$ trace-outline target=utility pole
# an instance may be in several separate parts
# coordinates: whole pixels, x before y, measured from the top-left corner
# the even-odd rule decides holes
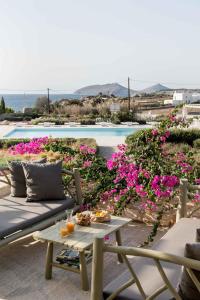
[[[49,93],[50,89],[48,87],[47,90],[47,95],[48,105],[47,103],[48,107],[47,106],[48,109],[48,114],[50,114],[50,102]]]
[[[131,108],[130,106],[130,102],[131,98],[130,93],[130,79],[128,76],[128,107],[129,113]]]

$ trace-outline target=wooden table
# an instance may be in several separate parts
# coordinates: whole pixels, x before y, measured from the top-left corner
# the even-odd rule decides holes
[[[39,231],[33,234],[33,238],[37,240],[44,241],[48,242],[47,248],[46,261],[46,266],[45,275],[46,279],[52,279],[52,267],[55,267],[78,273],[79,273],[81,277],[81,281],[82,289],[86,291],[89,290],[89,286],[87,270],[86,262],[85,257],[85,250],[91,249],[93,244],[94,239],[96,236],[100,236],[104,237],[114,232],[115,232],[117,245],[122,245],[121,238],[120,229],[125,225],[132,221],[130,219],[116,216],[112,216],[110,222],[106,223],[93,223],[89,226],[83,226],[75,225],[75,231],[69,235],[63,238],[60,236],[59,229],[61,225],[65,226],[64,220],[59,223],[41,231]],[[58,263],[53,261],[53,247],[54,243],[63,245],[67,248],[77,250],[79,251],[80,259],[80,269],[76,269],[72,267]],[[123,262],[122,258],[118,255],[119,262]]]

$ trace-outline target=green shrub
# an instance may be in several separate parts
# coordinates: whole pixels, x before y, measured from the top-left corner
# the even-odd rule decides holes
[[[23,120],[27,121],[31,120],[39,116],[37,115],[39,114],[31,113],[33,114],[21,113],[4,113],[6,114],[1,114],[0,116],[0,120],[2,121],[4,120],[17,122],[18,121],[25,121]]]
[[[91,138],[78,138],[75,143],[75,147],[79,148],[81,144],[82,145],[86,145],[92,148],[94,148],[98,150],[98,147],[95,139]]]
[[[177,143],[166,143],[164,147],[164,150],[168,151],[167,152],[172,154],[180,152],[187,153],[189,153],[193,149],[190,145],[183,143],[175,144]]]
[[[116,113],[113,113],[111,117],[111,121],[114,122],[115,120],[116,119],[120,121],[121,122],[135,121],[135,114],[133,112],[125,111],[120,111]]]
[[[44,146],[44,148],[47,152],[48,151],[58,152],[62,154],[66,154],[67,153],[71,155],[75,155],[76,152],[63,141],[62,140],[58,140],[54,139],[56,140],[51,140],[49,143]]]
[[[119,122],[123,122],[134,121],[135,117],[134,119],[134,114],[131,112],[125,111],[121,111],[116,114],[117,118],[121,121]]]
[[[171,143],[180,144],[187,144],[191,146],[193,146],[194,141],[198,139],[200,139],[200,130],[198,129],[172,129],[174,130],[170,130],[170,135],[168,139],[167,138],[167,142]],[[145,131],[149,132],[153,129],[144,129],[136,132],[126,138],[126,143],[127,143],[129,147],[133,147],[137,146],[138,141],[143,137],[144,130]]]
[[[198,129],[173,129],[175,130],[170,130],[171,133],[168,139],[168,142],[175,143],[185,143],[190,145],[193,146],[193,144],[196,139],[200,139],[200,130]]]
[[[137,123],[140,125],[146,125],[146,120],[144,120],[140,119],[142,120],[137,120]]]
[[[200,149],[200,138],[198,139],[196,139],[193,143],[194,148]]]
[[[30,141],[30,139],[29,138],[21,139],[17,138],[19,139],[0,139],[0,149],[8,149],[10,147],[20,143],[23,142],[25,143]]]
[[[121,122],[118,116],[116,115],[112,115],[111,120],[112,123],[117,125],[121,124]]]
[[[40,123],[46,122],[55,123],[55,125],[64,125],[65,121],[68,121],[65,119],[56,117],[52,117],[48,118],[49,117],[44,117],[42,118],[38,118],[34,120],[33,119],[31,123],[34,125],[38,125]]]
[[[132,134],[126,137],[126,141],[125,141],[129,147],[133,147],[132,146],[134,147],[137,144],[138,140],[143,138],[144,131],[145,132],[151,132],[152,129],[141,129],[143,130],[139,130]]]
[[[56,120],[55,123],[55,125],[64,125],[65,122],[62,120]]]
[[[95,120],[91,119],[82,119],[81,121],[80,119],[80,124],[83,125],[95,125],[96,124]]]
[[[79,139],[71,138],[52,138],[52,141],[56,141],[61,142],[66,146],[70,147],[73,146],[78,147],[83,144],[88,145],[88,146],[93,148],[97,148],[97,145],[95,139],[89,138],[77,138]],[[0,139],[0,149],[7,149],[10,147],[20,143],[23,142],[25,143],[30,141],[29,137],[24,139]]]

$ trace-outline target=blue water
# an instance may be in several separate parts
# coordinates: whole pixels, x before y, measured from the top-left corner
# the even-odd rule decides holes
[[[22,111],[24,107],[34,107],[35,103],[37,98],[43,96],[47,96],[44,94],[0,94],[0,99],[3,95],[5,101],[6,107],[9,107],[15,110],[16,112],[21,111]],[[71,94],[50,94],[50,100],[53,102],[63,99],[80,99],[81,97],[81,95]]]
[[[84,128],[79,127],[75,128],[17,128],[13,130],[9,133],[4,136],[4,137],[9,138],[26,138],[43,137],[47,136],[63,138],[66,137],[83,138],[110,137],[122,136],[126,136],[141,129],[141,127],[127,128],[92,128],[86,127]]]

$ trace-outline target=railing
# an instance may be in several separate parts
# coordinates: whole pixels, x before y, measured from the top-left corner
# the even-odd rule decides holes
[[[133,247],[111,246],[104,244],[104,240],[101,236],[95,239],[93,247],[92,279],[91,296],[91,300],[102,300],[103,288],[103,256],[105,252],[114,253],[121,255],[129,270],[132,277],[130,280],[125,283],[110,295],[106,300],[113,300],[120,293],[127,288],[135,283],[141,295],[142,299],[149,300],[153,300],[159,295],[166,290],[169,290],[176,300],[181,300],[181,298],[171,283],[166,274],[160,262],[166,262],[182,266],[184,266],[191,279],[200,293],[200,283],[193,271],[194,270],[200,271],[200,261],[170,254],[158,251]],[[127,257],[127,255],[132,256],[136,256],[149,258],[153,260],[159,272],[164,284],[160,288],[156,290],[150,295],[146,295],[146,294],[138,277]]]
[[[193,213],[200,209],[200,205],[193,210],[189,213],[187,211],[187,204],[190,199],[193,198],[194,194],[195,191],[200,193],[200,185],[193,185],[189,183],[187,179],[181,179],[180,188],[180,199],[179,204],[177,210],[176,221],[177,221],[181,218],[187,217],[191,217]]]

